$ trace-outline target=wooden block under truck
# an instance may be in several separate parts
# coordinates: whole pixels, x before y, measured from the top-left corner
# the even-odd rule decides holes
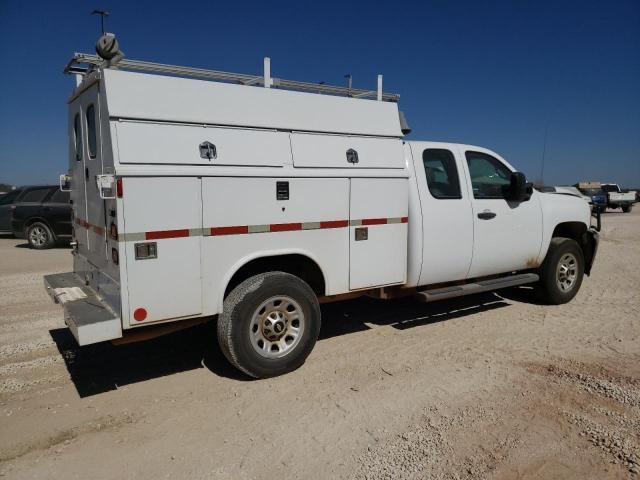
[[[143,339],[206,320],[217,321],[218,342],[228,361],[251,377],[270,377],[299,368],[313,349],[321,327],[320,303],[366,295],[382,299],[410,295],[427,302],[530,283],[549,304],[570,302],[591,270],[598,244],[597,228],[592,227],[589,206],[580,198],[537,191],[503,157],[483,147],[428,141],[406,141],[407,126],[398,109],[398,95],[383,92],[379,76],[377,90],[369,91],[271,78],[268,58],[263,76],[245,75],[129,60],[98,45],[101,56],[76,54],[65,69],[78,78],[69,99],[69,173],[60,180],[71,192],[74,219],[73,272],[45,276],[46,289],[64,308],[65,321],[80,345],[106,341],[121,342]]]

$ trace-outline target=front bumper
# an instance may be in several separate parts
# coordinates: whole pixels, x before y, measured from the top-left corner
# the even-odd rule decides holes
[[[598,250],[599,244],[599,234],[595,227],[590,227],[585,233],[585,243],[584,254],[585,264],[585,274],[590,275],[593,264]]]
[[[64,309],[65,322],[80,346],[116,339],[122,337],[121,318],[111,310],[106,303],[73,272],[49,275],[44,277],[45,288],[55,303],[61,304]]]

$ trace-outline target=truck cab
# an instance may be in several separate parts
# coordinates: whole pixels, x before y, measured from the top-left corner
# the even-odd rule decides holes
[[[80,345],[106,341],[122,342],[143,339],[203,321],[216,321],[220,347],[228,360],[247,375],[259,378],[286,373],[302,365],[312,349],[321,327],[320,303],[366,295],[384,299],[409,295],[426,302],[530,283],[549,304],[567,303],[577,294],[584,274],[589,275],[597,249],[598,233],[591,227],[589,205],[579,198],[536,191],[517,170],[495,152],[478,146],[438,142],[404,140],[408,129],[398,108],[399,95],[383,92],[381,76],[374,92],[271,78],[269,60],[261,77],[118,59],[117,70],[109,59],[77,53],[66,69],[80,77],[69,99],[69,172],[74,218],[73,272],[45,276],[46,291],[64,307],[65,320]]]

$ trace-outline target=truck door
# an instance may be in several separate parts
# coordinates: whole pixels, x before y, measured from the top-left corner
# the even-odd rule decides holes
[[[446,144],[419,142],[411,142],[411,152],[422,212],[423,256],[419,285],[424,285],[464,279],[467,275],[471,262],[473,243],[473,219],[471,211],[471,203],[466,186],[465,169],[461,159],[456,157],[456,152]]]
[[[71,190],[70,195],[74,217],[74,226],[75,238],[77,245],[78,254],[86,258],[88,254],[88,233],[84,225],[84,221],[87,217],[86,202],[85,179],[85,159],[84,136],[83,120],[84,120],[83,108],[79,99],[75,99],[70,105],[69,112],[69,139],[70,143],[69,148],[70,155],[69,162],[69,172],[71,176]]]
[[[512,169],[491,153],[464,149],[461,153],[467,162],[469,177],[469,186],[472,196],[474,232],[473,258],[469,274],[470,278],[502,273],[536,267],[542,240],[542,214],[538,196],[535,191],[530,200],[522,202],[507,201],[504,197],[503,186],[509,185]]]
[[[105,216],[105,201],[100,198],[96,180],[96,176],[103,173],[103,151],[100,116],[101,112],[99,83],[97,82],[89,88],[80,96],[81,118],[82,129],[84,130],[83,154],[83,171],[79,178],[85,191],[86,215],[82,223],[76,218],[76,231],[79,227],[86,231],[87,238],[86,242],[87,248],[86,259],[100,269],[105,268],[107,261],[106,247]]]

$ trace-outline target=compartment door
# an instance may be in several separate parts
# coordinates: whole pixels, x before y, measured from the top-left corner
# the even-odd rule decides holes
[[[115,122],[117,134],[118,151],[120,163],[226,166],[280,166],[291,163],[291,151],[288,133],[265,130],[215,127],[192,125],[182,125],[128,121]]]
[[[202,216],[201,199],[201,179],[194,177],[124,177],[123,182],[123,206],[125,230],[124,234],[129,304],[128,312],[123,311],[123,321],[133,326],[156,321],[197,315],[202,312],[201,271]],[[134,313],[140,309],[146,310],[146,317],[139,319],[144,315]]]
[[[353,136],[318,134],[308,133],[292,133],[291,138],[291,144],[295,167],[328,168],[348,168],[359,169],[364,168],[403,169],[405,165],[405,158],[401,139],[394,138],[377,138]]]
[[[350,289],[354,290],[394,284],[406,283],[407,262],[408,178],[358,178],[351,180],[350,209]]]

